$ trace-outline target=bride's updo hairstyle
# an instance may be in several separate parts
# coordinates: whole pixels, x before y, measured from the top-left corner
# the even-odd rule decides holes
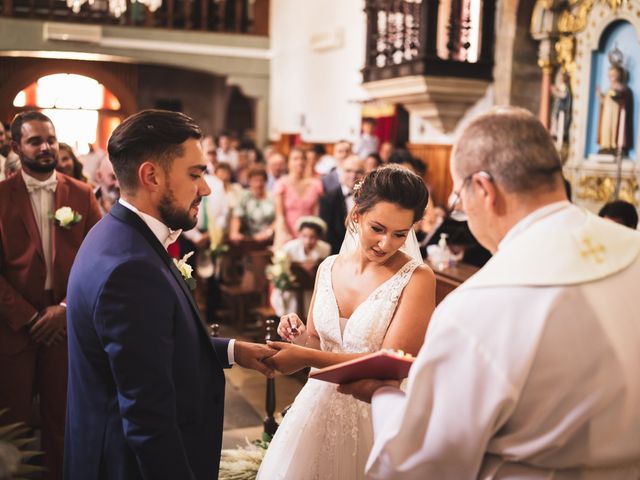
[[[410,171],[397,165],[391,164],[371,171],[359,182],[354,187],[354,198],[355,204],[347,218],[347,226],[350,230],[355,228],[353,217],[354,213],[361,215],[372,209],[378,202],[386,202],[395,204],[404,209],[413,211],[413,219],[414,223],[422,218],[429,199],[429,193],[422,178]]]

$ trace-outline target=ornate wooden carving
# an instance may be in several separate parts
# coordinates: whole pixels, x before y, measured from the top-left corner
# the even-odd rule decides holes
[[[365,7],[367,18],[366,63],[363,71],[364,81],[369,82],[413,75],[450,76],[468,78],[488,79],[492,77],[493,57],[493,38],[495,7],[495,2],[488,0],[482,2],[481,36],[477,41],[470,34],[474,27],[470,13],[472,3],[480,0],[451,0],[447,25],[439,25],[439,17],[440,4],[439,0],[367,0]],[[448,32],[447,46],[448,54],[445,58],[439,57],[437,51],[438,32],[443,29]],[[480,42],[480,51],[477,61],[470,62],[468,54],[474,42]]]

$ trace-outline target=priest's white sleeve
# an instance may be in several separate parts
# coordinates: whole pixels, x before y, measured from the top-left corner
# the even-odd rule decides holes
[[[378,390],[372,399],[372,410],[375,440],[366,468],[367,478],[400,480],[430,478],[460,480],[476,478],[481,467],[489,439],[504,422],[516,403],[517,392],[484,345],[478,341],[475,332],[457,319],[451,310],[444,308],[437,311],[432,320],[423,346],[410,372],[406,393],[389,387]]]

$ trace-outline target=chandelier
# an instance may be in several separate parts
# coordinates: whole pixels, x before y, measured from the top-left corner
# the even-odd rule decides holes
[[[118,18],[127,10],[127,0],[108,0],[108,9],[111,14]],[[75,14],[79,13],[82,6],[86,3],[90,6],[94,6],[97,0],[67,0],[67,5]],[[162,4],[162,0],[130,0],[134,3],[137,2],[147,7],[151,12],[155,12]]]

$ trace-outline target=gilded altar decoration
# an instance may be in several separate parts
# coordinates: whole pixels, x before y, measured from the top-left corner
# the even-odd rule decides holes
[[[597,202],[609,202],[614,196],[616,188],[616,179],[612,177],[606,176],[587,175],[580,178],[578,184],[577,199],[586,200]],[[639,187],[636,177],[622,178],[621,181],[620,190],[618,198],[638,206],[638,201],[636,197]]]

